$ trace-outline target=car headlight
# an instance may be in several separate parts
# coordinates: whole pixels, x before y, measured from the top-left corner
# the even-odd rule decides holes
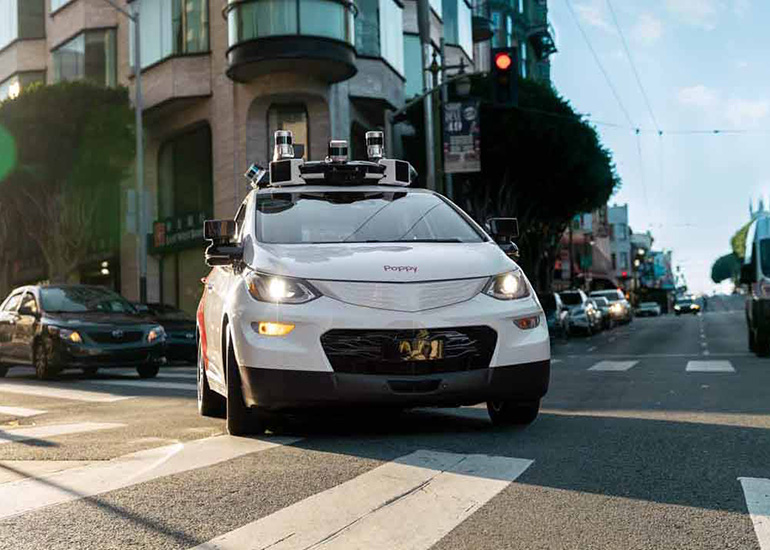
[[[251,271],[246,274],[244,278],[248,290],[252,297],[259,301],[272,303],[303,304],[311,301],[321,296],[320,292],[309,283],[301,279],[270,275]]]
[[[154,327],[148,332],[147,339],[148,343],[152,343],[160,339],[165,338],[166,334],[164,328],[159,325]]]
[[[619,303],[615,303],[610,306],[610,311],[616,313],[617,313],[621,312],[622,308],[622,305]]]
[[[82,339],[81,335],[77,331],[64,328],[58,328],[58,335],[61,339],[66,340],[73,343],[82,343]]]
[[[483,289],[483,293],[500,300],[510,300],[523,298],[529,296],[530,292],[528,286],[521,270],[515,270],[492,277]]]

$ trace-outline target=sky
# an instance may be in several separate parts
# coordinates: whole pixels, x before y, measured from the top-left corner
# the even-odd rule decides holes
[[[552,80],[558,92],[595,123],[604,144],[611,151],[623,184],[609,204],[629,204],[630,227],[636,232],[652,231],[655,249],[672,249],[674,266],[681,266],[690,290],[708,293],[718,288],[709,279],[712,261],[730,251],[730,237],[749,220],[749,201],[770,203],[770,31],[770,0],[549,0],[549,13],[559,52],[552,57]],[[608,83],[581,33],[577,18],[612,83]],[[634,73],[634,65],[649,102],[649,109]],[[741,132],[720,134],[686,132],[714,130]],[[622,36],[627,42],[633,67],[624,49]]]

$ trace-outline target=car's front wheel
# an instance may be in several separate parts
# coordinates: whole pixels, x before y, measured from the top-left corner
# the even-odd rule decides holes
[[[8,369],[8,367],[4,366],[0,366],[0,378],[2,378],[6,376]]]
[[[227,388],[226,411],[226,425],[228,434],[235,436],[264,433],[265,428],[263,417],[260,411],[251,409],[245,405],[239,366],[236,359],[231,337],[231,333],[228,326],[226,341],[226,379]]]
[[[152,364],[146,364],[137,367],[137,371],[140,378],[145,379],[152,378],[156,377],[159,372],[159,366]]]
[[[539,414],[540,400],[525,402],[506,400],[488,401],[487,406],[488,413],[493,424],[497,426],[527,425],[533,422]]]
[[[225,401],[223,397],[210,388],[205,371],[205,363],[203,359],[201,346],[199,341],[198,348],[197,371],[197,401],[198,411],[200,415],[204,416],[221,418],[225,417]]]
[[[57,376],[60,370],[56,365],[52,364],[48,346],[47,346],[43,340],[39,340],[35,345],[33,351],[35,372],[37,380],[49,380]]]

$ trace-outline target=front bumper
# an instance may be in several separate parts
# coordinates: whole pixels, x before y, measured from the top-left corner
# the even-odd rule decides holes
[[[59,341],[53,348],[52,362],[62,368],[107,367],[132,367],[150,364],[161,365],[166,364],[165,343],[159,343],[150,345],[116,346],[99,346],[70,344]]]
[[[384,406],[405,407],[428,406],[457,406],[472,405],[490,400],[510,400],[526,402],[538,400],[547,392],[550,375],[550,359],[538,362],[435,375],[411,376],[368,375],[240,367],[245,404],[276,410],[337,406]]]

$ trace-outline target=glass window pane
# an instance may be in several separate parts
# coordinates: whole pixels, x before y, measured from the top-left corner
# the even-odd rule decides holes
[[[53,53],[54,69],[53,83],[83,78],[84,74],[85,60],[85,35],[81,34],[58,48]]]
[[[19,38],[24,39],[33,39],[45,37],[45,0],[23,0],[18,3],[19,9],[19,18],[18,22]]]
[[[304,35],[325,37],[340,40],[348,40],[347,25],[347,10],[342,4],[325,0],[300,0],[300,33]]]
[[[431,7],[433,11],[441,17],[443,12],[442,0],[429,0],[430,7]]]
[[[211,133],[208,125],[204,125],[164,143],[160,150],[158,158],[158,199],[160,218],[165,219],[190,214],[209,213],[213,202],[213,177],[211,145]]]
[[[244,41],[256,38],[268,36],[291,34],[297,34],[297,17],[296,0],[261,0],[257,2],[238,5],[228,13],[229,40],[231,46]]]
[[[0,0],[0,48],[2,48],[18,38],[18,17],[17,0]]]
[[[404,34],[404,70],[406,79],[405,92],[405,97],[410,98],[422,93],[423,89],[421,47],[418,35]]]
[[[502,17],[501,13],[497,11],[493,11],[491,16],[494,32],[492,39],[492,47],[496,48],[501,47],[505,44],[504,37],[505,32],[502,23]]]
[[[359,0],[357,3],[359,13],[355,20],[356,30],[356,50],[359,55],[376,57],[380,56],[380,31],[379,27],[380,9],[380,0]]]
[[[185,53],[195,53],[208,51],[209,47],[208,8],[208,4],[207,0],[184,0],[184,34],[183,47],[182,51]]]
[[[404,75],[404,51],[403,28],[403,9],[392,0],[379,0],[380,10],[380,18],[388,23],[381,28],[380,37],[381,55],[399,74]]]
[[[446,43],[456,45],[459,43],[458,28],[458,3],[462,3],[464,0],[447,0],[443,2],[443,24],[444,36]]]
[[[464,0],[458,0],[458,43],[467,55],[472,58],[473,54],[472,18],[472,10]]]

